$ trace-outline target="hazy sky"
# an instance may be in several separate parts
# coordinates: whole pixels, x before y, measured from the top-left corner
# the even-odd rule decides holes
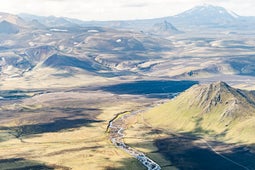
[[[51,15],[68,17],[77,18],[85,20],[107,20],[130,19],[151,18],[174,15],[191,8],[194,6],[203,4],[203,3],[221,6],[233,11],[240,15],[255,16],[255,0],[0,0],[0,11],[5,12],[17,14],[18,13],[30,13],[34,14],[47,16]]]

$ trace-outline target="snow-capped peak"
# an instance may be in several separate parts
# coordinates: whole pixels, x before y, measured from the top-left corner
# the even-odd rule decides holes
[[[122,39],[117,39],[116,42],[118,43],[122,42]]]
[[[208,4],[204,4],[196,6],[195,7],[176,16],[188,17],[189,16],[195,16],[205,18],[209,18],[207,19],[214,17],[214,18],[221,17],[227,18],[229,19],[238,18],[239,16],[233,12],[222,7],[218,6],[216,6]]]
[[[240,16],[238,15],[232,11],[228,10],[227,11],[232,17],[237,18]]]
[[[174,16],[173,19],[175,23],[186,24],[200,26],[205,26],[214,27],[217,25],[223,26],[227,26],[237,22],[238,21],[240,17],[238,15],[231,11],[219,6],[204,4],[202,5],[196,6],[184,12]]]

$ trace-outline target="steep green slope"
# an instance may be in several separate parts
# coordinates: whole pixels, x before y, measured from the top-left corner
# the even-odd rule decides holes
[[[203,135],[208,135],[217,137],[219,139],[229,140],[237,142],[242,142],[251,143],[255,142],[255,134],[253,133],[255,129],[255,98],[253,92],[251,92],[235,89],[223,82],[218,82],[208,85],[195,85],[169,102],[154,108],[144,114],[145,121],[152,125],[154,127],[160,128],[168,130],[173,130],[191,132]]]

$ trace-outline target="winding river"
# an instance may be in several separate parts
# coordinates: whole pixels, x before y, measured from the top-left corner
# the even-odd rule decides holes
[[[145,155],[145,154],[130,147],[125,144],[123,139],[124,137],[124,129],[123,125],[125,124],[125,119],[126,119],[131,116],[135,116],[136,114],[140,113],[145,110],[140,110],[138,111],[133,111],[129,113],[130,112],[123,112],[118,114],[109,122],[107,130],[108,131],[110,135],[110,139],[113,144],[117,147],[123,150],[129,154],[134,157],[140,162],[149,170],[161,170],[161,167],[154,161]]]

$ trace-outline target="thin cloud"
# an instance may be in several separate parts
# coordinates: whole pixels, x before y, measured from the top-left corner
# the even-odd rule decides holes
[[[148,3],[135,3],[133,4],[126,4],[122,5],[122,7],[133,8],[138,8],[145,7],[149,5]]]

